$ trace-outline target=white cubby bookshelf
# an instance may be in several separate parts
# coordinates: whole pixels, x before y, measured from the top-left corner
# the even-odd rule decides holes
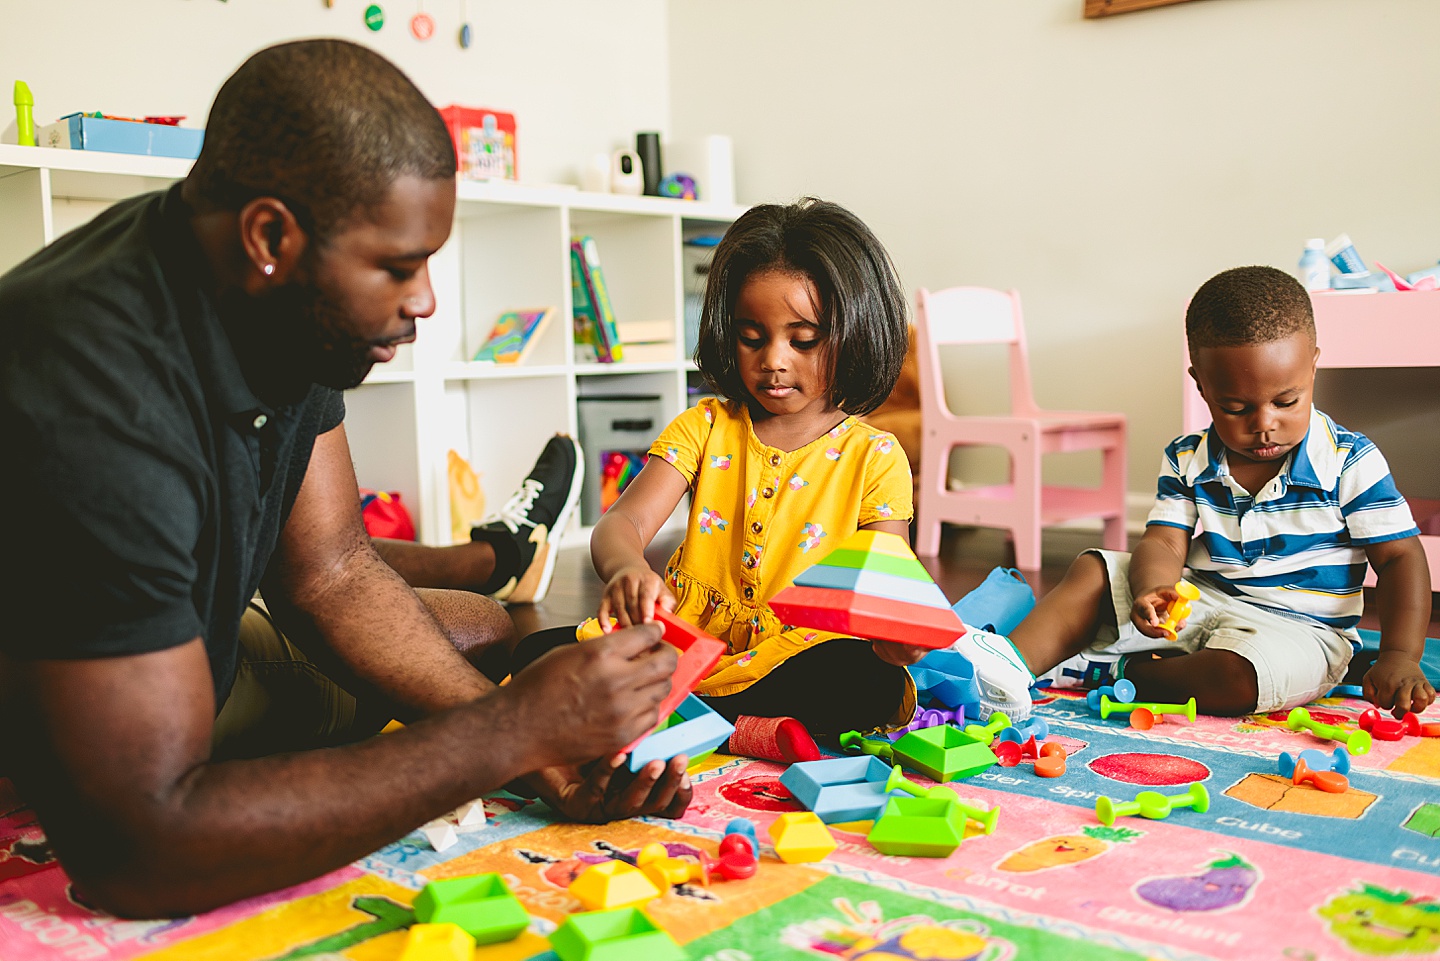
[[[693,257],[683,253],[685,237],[722,232],[744,208],[691,201],[588,193],[557,186],[460,181],[452,237],[430,262],[438,309],[420,323],[417,343],[402,347],[393,362],[376,368],[362,386],[347,393],[346,427],[360,485],[401,492],[415,519],[422,542],[439,545],[451,540],[446,451],[458,450],[480,475],[488,508],[497,508],[520,483],[549,434],[578,432],[577,397],[604,394],[658,394],[668,420],[688,405],[688,388],[696,376],[685,352],[684,296],[696,284]],[[164,188],[187,174],[189,160],[0,145],[0,273],[121,199]],[[573,354],[569,238],[583,233],[595,238],[617,319],[671,322],[674,350],[668,360],[628,364],[576,363]],[[471,361],[503,311],[551,306],[556,312],[523,366],[500,366]],[[597,470],[595,458],[587,458],[587,471]]]

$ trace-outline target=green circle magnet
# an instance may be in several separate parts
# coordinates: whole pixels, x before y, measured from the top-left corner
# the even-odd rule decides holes
[[[372,3],[365,9],[364,16],[364,22],[366,27],[372,31],[379,31],[384,25],[384,13],[381,7],[377,4]]]

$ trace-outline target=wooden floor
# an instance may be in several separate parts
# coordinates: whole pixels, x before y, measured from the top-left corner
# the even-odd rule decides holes
[[[587,547],[562,548],[558,559],[554,579],[546,597],[540,604],[512,606],[509,611],[521,635],[549,627],[576,624],[597,612],[603,586],[592,568]],[[945,526],[939,556],[921,560],[952,603],[976,587],[995,566],[1014,566],[1013,552],[1005,535],[997,530]],[[1038,576],[1027,574],[1033,588],[1042,596],[1057,584],[1076,555],[1087,548],[1099,546],[1099,532],[1057,529],[1044,532],[1041,569]],[[678,532],[659,536],[646,556],[658,571],[681,540]],[[1372,591],[1366,591],[1367,609],[1360,626],[1372,629],[1380,628]],[[1429,637],[1440,637],[1440,621],[1433,612]]]

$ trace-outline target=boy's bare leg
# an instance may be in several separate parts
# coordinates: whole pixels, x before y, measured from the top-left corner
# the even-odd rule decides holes
[[[1258,698],[1258,685],[1254,667],[1247,659],[1232,651],[1220,649],[1204,649],[1194,653],[1168,657],[1147,659],[1142,655],[1132,655],[1126,660],[1124,676],[1136,685],[1137,700],[1164,703],[1183,703],[1193,696],[1196,700],[1198,713],[1219,716],[1241,716],[1254,712]]]
[[[1011,633],[1010,640],[1025,659],[1032,673],[1038,676],[1085,649],[1094,641],[1098,629],[1105,623],[1114,623],[1108,574],[1104,561],[1095,554],[1085,553],[1076,558],[1059,585],[1043,597],[1026,617]]]

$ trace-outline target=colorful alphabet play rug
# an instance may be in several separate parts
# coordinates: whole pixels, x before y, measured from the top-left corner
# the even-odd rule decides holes
[[[1380,741],[1354,764],[1347,793],[1323,793],[1277,774],[1276,755],[1332,746],[1286,728],[1283,716],[1164,722],[1145,732],[1094,716],[1080,700],[1062,695],[1038,709],[1071,752],[1066,775],[1054,780],[1035,777],[1028,764],[995,769],[956,785],[963,800],[1003,809],[994,834],[970,836],[949,859],[888,857],[871,849],[859,824],[838,827],[839,849],[820,865],[785,865],[766,855],[754,879],[675,888],[645,909],[697,961],[900,961],[1007,961],[1011,959],[1334,959],[1364,957],[1440,957],[1440,737]],[[397,957],[412,915],[409,904],[427,880],[484,872],[504,874],[533,919],[519,940],[478,950],[476,959],[553,958],[544,936],[578,906],[566,888],[586,865],[612,858],[633,859],[643,844],[660,840],[673,855],[715,850],[721,831],[732,818],[749,817],[764,831],[777,814],[797,807],[779,783],[779,765],[717,757],[697,779],[695,802],[682,822],[632,821],[597,827],[553,823],[544,806],[500,795],[487,801],[488,825],[460,830],[460,843],[437,855],[418,833],[319,880],[202,916],[166,921],[120,921],[77,902],[41,831],[5,781],[0,781],[0,953],[3,961],[145,959],[345,959],[383,961]],[[1128,801],[1143,789],[1178,795],[1192,782],[1204,782],[1212,798],[1208,811],[1175,810],[1163,821],[1124,816],[1107,828],[1094,815],[1098,795]],[[1316,719],[1352,727],[1362,704],[1338,700],[1311,705]]]

